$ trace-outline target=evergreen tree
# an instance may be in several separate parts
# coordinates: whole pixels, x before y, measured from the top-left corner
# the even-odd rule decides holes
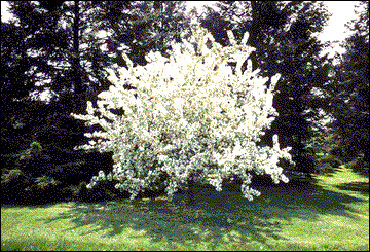
[[[1,23],[1,90],[0,95],[1,103],[0,107],[2,115],[1,126],[1,153],[2,155],[19,149],[26,146],[22,137],[18,136],[13,131],[14,128],[22,128],[24,124],[23,120],[17,116],[17,115],[21,109],[20,104],[30,98],[28,97],[33,88],[33,84],[31,80],[26,77],[26,71],[29,70],[28,65],[28,59],[26,56],[26,51],[24,47],[22,30],[13,23]]]
[[[180,34],[176,31],[181,27],[182,13],[177,9],[178,3],[135,2],[67,1],[25,1],[23,2],[10,2],[10,10],[18,20],[15,24],[2,24],[2,45],[1,49],[2,77],[2,93],[4,118],[1,125],[2,134],[1,139],[2,148],[1,157],[5,164],[2,170],[2,186],[5,197],[12,198],[12,180],[7,179],[15,175],[26,178],[20,194],[40,189],[39,185],[51,184],[55,183],[59,186],[68,186],[88,179],[97,171],[93,169],[110,168],[112,157],[108,154],[76,152],[72,149],[82,140],[84,128],[83,124],[70,118],[70,112],[80,113],[85,109],[86,99],[94,101],[96,94],[107,88],[110,83],[107,78],[106,68],[114,68],[126,63],[122,61],[120,45],[132,52],[131,56],[137,58],[154,48],[158,48],[169,45],[169,41]],[[35,100],[44,90],[50,90],[51,98],[49,104]],[[24,155],[21,153],[32,153],[32,146],[41,146],[39,155]],[[143,26],[141,22],[143,17],[152,18]],[[107,32],[107,36],[100,36],[103,30]],[[136,41],[127,38],[135,35]],[[151,42],[146,43],[152,35]],[[160,20],[154,24],[153,20]],[[28,95],[33,93],[32,98]]]
[[[80,182],[91,175],[91,168],[97,165],[95,159],[87,158],[87,154],[73,152],[73,148],[83,137],[83,124],[74,122],[69,114],[76,109],[84,110],[86,86],[97,84],[89,81],[89,65],[84,48],[79,47],[88,39],[80,35],[82,30],[86,29],[87,24],[80,14],[85,13],[89,6],[85,3],[71,2],[62,1],[51,4],[46,1],[38,2],[10,2],[10,11],[19,19],[15,24],[2,24],[2,45],[1,50],[2,78],[3,118],[1,128],[2,132],[1,139],[2,148],[1,157],[4,165],[2,171],[2,184],[4,197],[11,200],[14,193],[26,195],[24,200],[31,199],[37,201],[37,191],[41,192],[39,196],[45,192],[39,188],[57,189],[44,184],[66,186]],[[16,174],[27,178],[17,191],[12,189],[12,180],[6,179]],[[51,90],[52,98],[48,104],[37,99],[41,92],[47,89]],[[41,146],[37,156],[23,154],[32,152],[31,146]],[[61,199],[60,194],[56,193],[43,200]],[[109,165],[109,156],[99,163]],[[102,60],[103,64],[107,65],[107,61]],[[61,191],[60,186],[57,190]]]
[[[189,25],[190,27],[190,18],[185,15],[185,3],[180,1],[106,1],[98,3],[100,10],[93,16],[94,20],[99,20],[101,28],[110,32],[108,49],[116,53],[115,61],[120,66],[126,66],[121,54],[123,52],[128,54],[129,58],[138,64],[143,65],[147,64],[144,56],[151,50],[158,50],[164,53],[169,48],[172,41],[181,41],[181,38],[190,34]]]
[[[369,2],[363,1],[360,5],[363,9],[358,20],[351,20],[347,26],[354,33],[343,41],[343,45],[346,50],[344,54],[338,57],[340,64],[334,68],[335,72],[334,80],[326,88],[330,103],[329,110],[335,119],[332,125],[336,132],[341,137],[342,156],[345,160],[349,160],[361,154],[368,162],[369,154],[369,150],[368,146],[369,138],[369,103],[368,101],[369,95],[369,17],[368,13],[369,7]]]
[[[312,124],[308,119],[318,115],[319,109],[317,102],[313,103],[311,92],[313,87],[322,87],[328,80],[328,72],[329,60],[318,55],[324,46],[314,34],[322,31],[328,17],[327,12],[320,3],[308,1],[303,2],[267,1],[252,1],[248,2],[238,1],[223,1],[218,4],[219,9],[208,8],[206,17],[200,20],[202,26],[210,30],[215,37],[216,41],[226,45],[225,29],[232,29],[237,40],[241,40],[241,36],[245,31],[249,31],[251,37],[249,44],[257,49],[251,57],[254,69],[260,68],[263,76],[271,76],[279,72],[283,76],[275,86],[274,106],[280,114],[272,124],[271,130],[266,133],[265,144],[272,144],[268,141],[273,133],[281,135],[281,145],[293,147],[293,158],[297,164],[295,170],[307,173],[312,172],[312,162],[305,151],[304,141],[310,137]]]

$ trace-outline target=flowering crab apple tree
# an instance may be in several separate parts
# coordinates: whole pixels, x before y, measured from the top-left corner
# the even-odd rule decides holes
[[[135,65],[123,54],[128,68],[121,68],[119,80],[111,71],[110,79],[113,84],[98,96],[97,107],[93,107],[91,102],[87,101],[87,114],[83,115],[71,114],[77,119],[85,120],[87,125],[99,124],[104,131],[84,134],[91,141],[75,149],[95,149],[101,152],[112,152],[114,164],[112,172],[107,175],[102,171],[91,179],[87,187],[92,187],[100,180],[116,180],[116,187],[128,191],[132,199],[146,189],[155,189],[160,183],[171,197],[179,188],[185,188],[195,181],[209,183],[220,191],[223,180],[232,177],[239,177],[243,182],[241,186],[242,193],[252,202],[254,195],[258,196],[260,192],[250,187],[252,174],[268,174],[276,184],[281,181],[288,182],[288,178],[282,173],[283,169],[276,165],[281,157],[293,162],[289,151],[290,147],[280,149],[277,135],[273,135],[273,147],[256,145],[277,114],[272,105],[273,96],[272,91],[281,74],[271,77],[270,88],[265,85],[268,79],[258,75],[259,70],[252,71],[251,61],[249,59],[247,69],[243,72],[242,65],[254,49],[246,45],[248,32],[240,44],[236,43],[231,31],[228,32],[231,45],[224,47],[217,43],[208,31],[201,28],[193,29],[192,37],[180,43],[173,43],[167,59],[158,52],[150,52],[146,57],[148,64],[144,66]],[[121,114],[113,113],[118,109],[124,110]],[[135,89],[126,89],[127,85],[135,86]]]

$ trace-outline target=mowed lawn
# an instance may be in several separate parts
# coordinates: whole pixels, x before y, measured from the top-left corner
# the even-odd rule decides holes
[[[185,205],[182,200],[183,196],[179,193],[172,202],[168,202],[165,197],[152,200],[146,198],[133,201],[111,202],[99,204],[69,203],[31,207],[21,207],[1,206],[1,250],[365,250],[369,251],[369,179],[342,167],[331,176],[316,176],[314,185],[263,187],[257,188],[263,193],[251,203],[237,191],[227,190],[218,192],[209,188],[198,189],[195,206],[190,207]]]

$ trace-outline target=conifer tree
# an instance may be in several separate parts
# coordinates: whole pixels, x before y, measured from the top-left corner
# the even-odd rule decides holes
[[[200,20],[202,27],[209,29],[219,43],[228,45],[226,30],[232,30],[238,42],[242,39],[243,34],[247,31],[252,35],[248,43],[256,49],[251,58],[254,69],[261,69],[261,75],[270,77],[277,72],[281,73],[282,77],[275,86],[276,92],[273,103],[279,115],[273,122],[270,130],[266,132],[266,139],[263,139],[264,144],[271,144],[271,135],[276,134],[280,135],[282,146],[292,146],[292,155],[297,164],[293,170],[308,173],[313,171],[312,162],[306,152],[304,143],[311,135],[312,118],[320,118],[320,109],[319,104],[312,96],[311,92],[313,87],[322,88],[328,80],[328,74],[330,61],[325,57],[318,56],[325,45],[319,41],[315,34],[321,32],[328,19],[328,14],[323,5],[317,2],[305,1],[301,2],[293,1],[289,2],[283,1],[220,1],[216,9],[210,8]]]

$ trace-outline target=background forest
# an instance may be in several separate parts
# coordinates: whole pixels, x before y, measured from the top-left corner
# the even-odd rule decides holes
[[[66,201],[96,202],[127,197],[126,193],[115,190],[113,182],[104,181],[94,188],[88,190],[85,185],[101,170],[108,173],[112,168],[112,158],[110,154],[90,151],[74,150],[75,146],[85,143],[83,133],[96,130],[71,117],[71,113],[82,114],[86,109],[86,101],[96,101],[99,93],[110,86],[107,69],[112,69],[118,74],[117,69],[126,65],[121,55],[124,51],[135,64],[146,65],[145,55],[152,50],[158,50],[164,54],[174,40],[178,42],[190,35],[190,28],[197,24],[209,30],[217,41],[224,46],[228,45],[226,30],[231,30],[239,42],[246,31],[250,33],[248,44],[256,48],[251,60],[255,69],[260,68],[262,75],[270,77],[279,72],[283,77],[277,82],[273,105],[279,114],[262,140],[261,145],[273,145],[268,140],[275,134],[279,135],[282,147],[291,146],[295,167],[286,167],[286,174],[291,178],[309,178],[311,174],[330,173],[343,164],[368,176],[369,140],[368,124],[369,116],[368,100],[369,92],[368,58],[369,52],[369,32],[368,1],[361,2],[365,10],[360,13],[360,18],[349,23],[348,28],[354,33],[341,43],[347,51],[333,58],[320,54],[328,45],[321,42],[315,34],[322,31],[328,20],[328,12],[321,3],[310,1],[219,1],[216,9],[209,7],[199,14],[195,9],[186,13],[186,3],[180,1],[9,1],[11,12],[18,21],[1,24],[1,164],[1,176],[2,204],[35,204]],[[321,120],[330,115],[331,121],[323,125]],[[149,191],[144,193],[150,195],[162,193]],[[41,99],[46,92],[49,98]]]

